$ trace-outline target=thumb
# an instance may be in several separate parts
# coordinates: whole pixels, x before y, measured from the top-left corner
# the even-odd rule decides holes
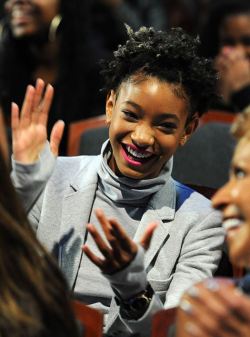
[[[153,234],[158,225],[158,223],[154,222],[156,223],[153,223],[149,224],[145,231],[143,236],[140,242],[141,246],[146,250],[149,248],[151,240],[153,236]]]
[[[65,125],[64,121],[60,120],[54,124],[54,125],[51,132],[50,139],[50,146],[52,153],[56,156],[58,156],[59,147],[62,137]]]

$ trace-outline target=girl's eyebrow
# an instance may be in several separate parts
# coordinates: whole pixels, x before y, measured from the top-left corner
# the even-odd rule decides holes
[[[127,100],[123,103],[125,103],[132,106],[133,107],[138,110],[142,112],[143,112],[143,108],[138,104],[130,100]]]

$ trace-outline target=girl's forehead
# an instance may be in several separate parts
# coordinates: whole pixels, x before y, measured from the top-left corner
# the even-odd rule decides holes
[[[164,88],[164,86],[167,90],[171,90],[175,93],[179,92],[178,96],[181,96],[181,92],[184,99],[184,97],[186,97],[185,90],[181,83],[172,83],[166,80],[161,79],[156,76],[152,76],[145,74],[134,74],[124,80],[119,87],[119,89],[123,88],[127,88],[130,87],[132,91],[134,87],[135,90],[137,86],[138,87],[142,87],[142,86],[146,87],[146,86],[152,90],[155,91],[159,88]]]
[[[145,95],[147,100],[153,97],[157,97],[159,103],[164,104],[169,104],[170,101],[174,101],[174,103],[181,101],[183,105],[183,101],[184,102],[188,111],[190,106],[190,101],[185,91],[184,87],[180,84],[171,83],[158,78],[153,76],[144,76],[145,77],[139,76],[141,77],[132,77],[123,82],[120,86],[118,91],[116,93],[116,97],[122,93],[123,98],[126,94],[127,97],[134,96],[132,97],[138,96]]]

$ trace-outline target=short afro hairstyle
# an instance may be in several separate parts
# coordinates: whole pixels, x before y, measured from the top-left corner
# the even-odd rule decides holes
[[[124,45],[119,45],[111,60],[106,60],[101,62],[102,69],[100,73],[104,76],[105,84],[106,84],[104,89],[107,93],[111,90],[118,90],[122,82],[132,78],[136,74],[155,77],[162,81],[165,81],[176,86],[176,94],[187,99],[189,106],[189,110],[190,117],[196,112],[201,116],[218,98],[216,93],[217,75],[214,69],[211,61],[198,55],[199,38],[194,38],[185,33],[182,28],[173,28],[166,32],[153,30],[154,28],[141,27],[138,31],[134,32],[130,27],[126,26],[129,38]]]

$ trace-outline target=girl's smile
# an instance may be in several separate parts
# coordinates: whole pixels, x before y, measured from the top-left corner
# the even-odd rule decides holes
[[[146,151],[133,144],[122,144],[121,152],[125,159],[126,160],[127,160],[129,164],[133,165],[138,166],[142,165],[148,161],[151,160],[154,155],[152,152],[148,151]]]

